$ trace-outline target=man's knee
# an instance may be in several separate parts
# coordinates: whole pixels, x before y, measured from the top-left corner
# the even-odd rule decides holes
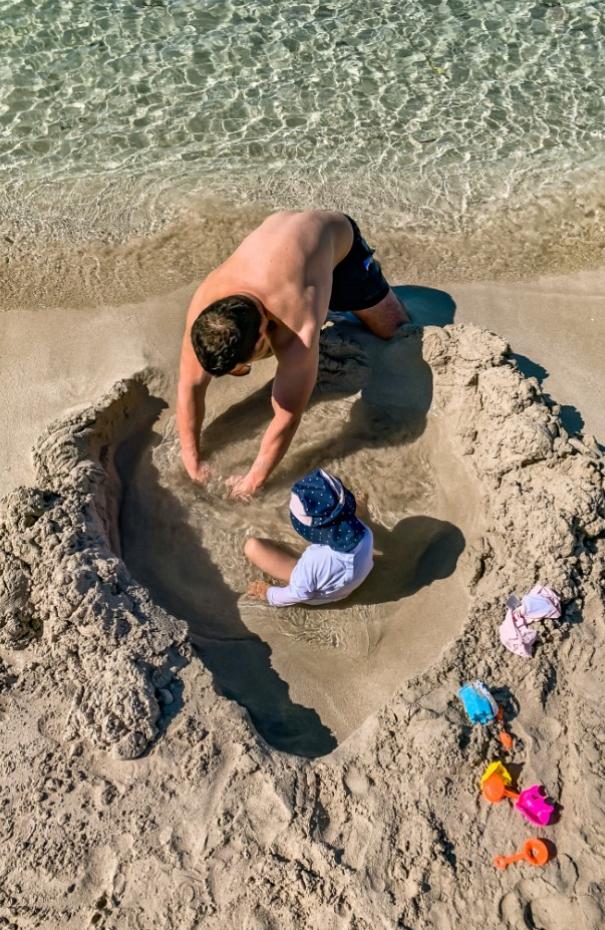
[[[395,329],[404,323],[410,322],[409,316],[402,300],[391,290],[387,296],[384,308],[386,317],[392,324]]]
[[[394,337],[400,326],[411,321],[403,304],[392,291],[386,304],[382,309],[381,318],[379,325],[379,334],[384,339],[390,339]]]
[[[355,311],[355,315],[365,324],[370,331],[380,338],[388,340],[394,337],[399,327],[403,324],[409,322],[409,316],[402,302],[391,289],[388,294],[375,306],[366,310]]]
[[[378,310],[364,311],[357,314],[370,331],[375,335],[384,340],[389,340],[393,338],[402,324],[408,321],[407,316],[399,308],[389,307]]]
[[[397,303],[397,310],[399,321],[399,325],[410,322],[410,317],[403,301],[395,295]]]

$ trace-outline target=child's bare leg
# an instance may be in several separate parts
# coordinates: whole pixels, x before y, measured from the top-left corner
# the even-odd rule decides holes
[[[249,560],[264,572],[270,576],[284,582],[289,582],[291,573],[296,563],[297,559],[270,540],[251,537],[246,540],[244,547],[244,553]]]

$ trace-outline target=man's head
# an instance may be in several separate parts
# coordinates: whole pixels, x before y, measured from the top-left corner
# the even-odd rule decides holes
[[[227,374],[242,363],[252,359],[263,347],[263,343],[268,341],[266,337],[267,320],[256,301],[246,295],[234,295],[217,300],[204,309],[198,316],[191,329],[191,340],[196,357],[206,372],[215,376]]]

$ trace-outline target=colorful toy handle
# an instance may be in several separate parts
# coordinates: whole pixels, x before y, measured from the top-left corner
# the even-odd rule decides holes
[[[537,867],[545,865],[548,861],[549,857],[549,851],[547,845],[541,840],[537,838],[530,838],[525,842],[521,851],[515,854],[508,856],[496,856],[493,861],[495,866],[500,869],[505,869],[509,864],[520,861],[526,861],[530,864]]]
[[[497,868],[501,869],[505,869],[509,864],[519,861],[523,860],[526,858],[523,852],[521,852],[516,854],[508,856],[496,856],[494,859],[494,864]]]

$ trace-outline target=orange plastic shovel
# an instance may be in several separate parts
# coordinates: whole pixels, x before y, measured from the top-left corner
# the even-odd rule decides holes
[[[525,842],[521,851],[511,856],[496,856],[493,861],[495,866],[500,869],[505,869],[509,864],[520,861],[525,861],[534,866],[543,866],[549,861],[549,851],[546,843],[537,838],[530,838]]]

